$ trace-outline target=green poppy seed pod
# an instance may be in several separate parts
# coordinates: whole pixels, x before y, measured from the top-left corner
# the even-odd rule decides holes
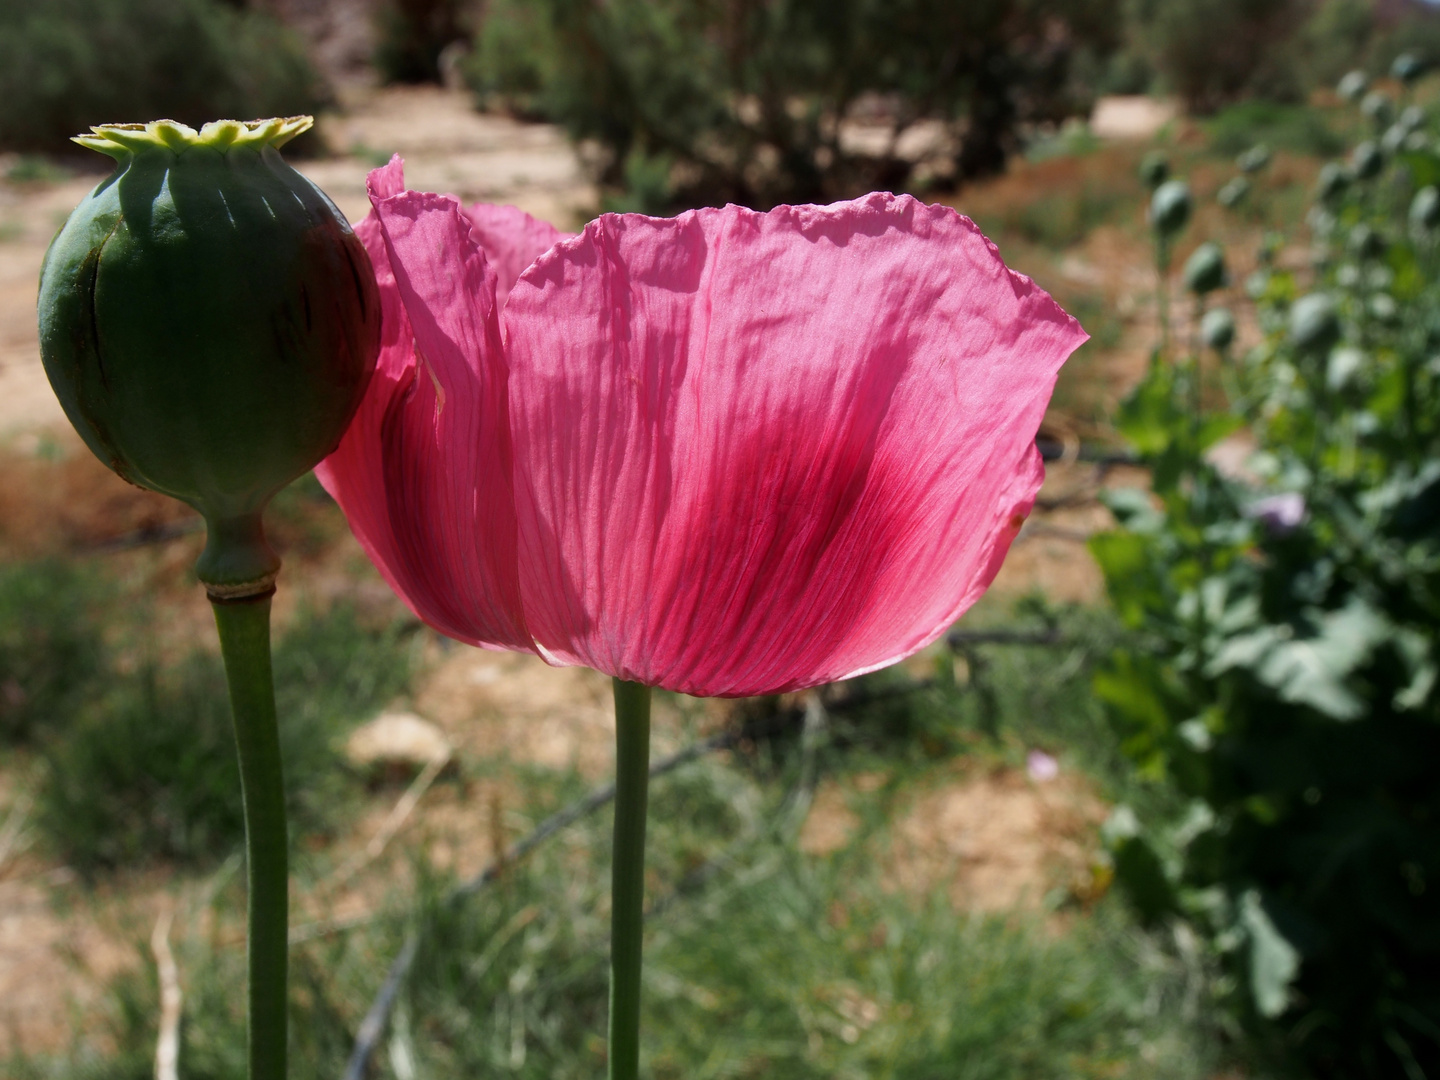
[[[1390,70],[1393,77],[1407,84],[1415,82],[1423,73],[1424,66],[1419,57],[1411,52],[1403,52],[1395,57]]]
[[[1152,225],[1162,236],[1169,237],[1179,232],[1189,220],[1193,201],[1189,187],[1181,180],[1168,180],[1158,186],[1152,197],[1150,209],[1150,220]]]
[[[1367,301],[1367,309],[1372,318],[1388,325],[1392,325],[1399,321],[1399,307],[1395,299],[1389,293],[1374,293]]]
[[[1241,203],[1250,190],[1250,182],[1243,176],[1238,176],[1233,178],[1220,188],[1216,195],[1217,201],[1226,208],[1233,208]]]
[[[1354,102],[1358,101],[1369,87],[1369,77],[1362,71],[1357,69],[1349,72],[1339,80],[1336,90],[1340,97],[1347,101]]]
[[[1216,308],[1206,312],[1201,321],[1201,337],[1206,346],[1222,353],[1229,349],[1234,340],[1236,330],[1234,317],[1227,308]]]
[[[1139,167],[1139,176],[1146,189],[1152,192],[1169,178],[1169,164],[1167,158],[1159,152],[1150,152],[1142,160]]]
[[[1364,367],[1366,359],[1364,352],[1352,347],[1342,346],[1332,350],[1327,359],[1326,368],[1326,382],[1329,389],[1336,392],[1343,390]]]
[[[1379,145],[1384,154],[1393,156],[1403,148],[1406,140],[1411,133],[1398,122],[1388,127],[1381,137]]]
[[[1393,115],[1393,104],[1388,96],[1377,90],[1372,90],[1362,99],[1360,104],[1361,112],[1375,124],[1377,128],[1383,127],[1389,123]]]
[[[1327,240],[1332,237],[1338,226],[1338,221],[1335,215],[1323,206],[1318,205],[1310,208],[1306,216],[1306,221],[1316,239]],[[1324,259],[1323,253],[1317,250],[1313,256],[1323,263]]]
[[[1440,191],[1432,184],[1418,190],[1412,200],[1408,215],[1410,223],[1415,227],[1427,230],[1432,229],[1440,222]]]
[[[1380,148],[1374,141],[1366,140],[1357,145],[1351,153],[1349,164],[1351,173],[1356,180],[1369,180],[1379,175],[1384,165],[1384,155]]]
[[[1396,122],[1408,132],[1413,132],[1422,127],[1426,120],[1426,113],[1419,105],[1410,104],[1400,114]]]
[[[1327,293],[1311,293],[1298,299],[1290,309],[1288,338],[1292,345],[1303,351],[1326,352],[1338,341],[1340,334],[1340,324],[1334,301]]]
[[[44,368],[68,417],[93,452],[124,479],[187,502],[206,518],[209,539],[196,569],[213,598],[241,597],[270,591],[280,562],[264,540],[260,514],[272,496],[335,449],[363,395],[379,349],[380,305],[370,259],[341,214],[321,191],[283,161],[277,147],[311,126],[309,116],[242,123],[218,120],[197,131],[172,121],[98,127],[75,141],[116,158],[117,169],[79,204],[51,244],[42,268],[38,309]]]
[[[1271,160],[1271,152],[1268,146],[1262,143],[1254,146],[1242,153],[1237,159],[1236,163],[1241,172],[1249,174],[1257,172],[1264,168]]]
[[[1362,222],[1352,228],[1347,238],[1347,245],[1351,252],[1361,259],[1375,258],[1384,253],[1387,245],[1384,237],[1370,225]]]
[[[1409,132],[1403,145],[1404,149],[1411,152],[1429,152],[1434,153],[1435,149],[1432,145],[1429,136],[1422,130]]]
[[[1227,276],[1222,250],[1219,245],[1213,242],[1205,242],[1195,249],[1186,262],[1183,271],[1183,279],[1185,287],[1197,295],[1202,296],[1227,284]]]
[[[1339,198],[1350,185],[1350,177],[1348,171],[1338,163],[1330,162],[1323,165],[1318,175],[1317,188],[1317,194],[1320,201],[1331,202]]]

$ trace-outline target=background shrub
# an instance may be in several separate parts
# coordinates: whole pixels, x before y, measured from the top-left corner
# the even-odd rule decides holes
[[[375,66],[384,81],[406,83],[442,82],[441,55],[452,43],[465,41],[471,34],[471,9],[474,5],[463,0],[386,0],[376,11],[377,43],[374,56]]]
[[[324,91],[297,38],[268,15],[209,0],[7,0],[0,8],[0,149],[67,152],[69,137],[95,124],[167,117],[195,125],[221,116],[242,119],[316,111],[324,99]]]
[[[1179,95],[1191,112],[1210,113],[1223,104],[1245,97],[1262,97],[1274,100],[1294,100],[1301,94],[1290,48],[1311,7],[1303,0],[1135,0],[1131,7],[1131,32],[1137,48],[1147,57],[1169,91]]]
[[[730,0],[704,5],[690,0],[538,0],[496,0],[488,9],[468,75],[479,95],[558,120],[578,139],[595,139],[605,150],[602,181],[629,194],[625,205],[646,209],[733,201],[761,208],[784,202],[828,201],[874,189],[953,182],[997,172],[1017,146],[1023,124],[1054,122],[1089,108],[1088,96],[1070,75],[1080,54],[1107,52],[1118,42],[1114,0],[984,0],[960,5],[941,0],[788,0],[760,5]],[[927,150],[904,150],[897,137],[920,121],[937,122],[944,134]],[[842,138],[842,121],[866,121],[881,134],[878,145],[863,151]]]
[[[1347,71],[1360,66],[1377,75],[1385,73],[1396,54],[1408,50],[1432,61],[1440,60],[1440,14],[1427,5],[1378,3],[1373,0],[1128,0],[1124,15],[1124,45],[1089,75],[1099,90],[1117,93],[1157,92],[1178,95],[1192,114],[1208,115],[1241,101],[1300,104],[1312,90],[1330,88]]]

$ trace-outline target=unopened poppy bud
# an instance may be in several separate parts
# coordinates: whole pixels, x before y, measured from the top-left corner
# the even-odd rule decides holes
[[[1292,345],[1304,351],[1326,352],[1340,337],[1339,317],[1331,297],[1324,293],[1311,293],[1298,299],[1291,308],[1289,319],[1289,339]]]
[[[1422,127],[1426,119],[1426,114],[1420,106],[1411,104],[1401,112],[1396,122],[1408,132],[1412,132]]]
[[[1189,187],[1183,181],[1170,180],[1161,184],[1155,191],[1151,201],[1150,218],[1152,226],[1163,236],[1170,236],[1180,231],[1188,222],[1192,207],[1192,197]]]
[[[1271,159],[1271,152],[1268,146],[1262,143],[1251,147],[1238,157],[1236,163],[1238,168],[1245,173],[1256,173],[1265,167]]]
[[[1207,312],[1201,320],[1201,336],[1205,345],[1219,352],[1225,352],[1233,342],[1236,330],[1234,317],[1227,308],[1216,308]]]
[[[52,243],[43,264],[38,305],[42,356],[47,374],[67,415],[93,452],[127,481],[186,501],[206,518],[210,537],[196,569],[213,597],[242,596],[270,589],[279,562],[264,540],[259,517],[270,497],[335,449],[363,395],[379,348],[380,306],[373,272],[364,248],[327,196],[282,160],[276,148],[311,125],[309,117],[248,122],[216,121],[198,131],[174,122],[101,126],[75,141],[117,159],[117,170],[81,201]]]
[[[1380,322],[1391,326],[1399,320],[1399,306],[1395,300],[1389,293],[1374,293],[1368,300],[1366,306],[1371,317]]]
[[[1374,122],[1377,127],[1383,127],[1389,123],[1393,114],[1393,105],[1389,97],[1381,92],[1372,90],[1362,99],[1360,107],[1363,114]]]
[[[1227,208],[1233,208],[1241,203],[1250,190],[1250,182],[1243,176],[1238,176],[1233,178],[1220,188],[1216,196],[1218,203]]]
[[[1143,158],[1139,167],[1139,176],[1146,189],[1152,192],[1169,178],[1169,166],[1167,158],[1158,152],[1151,152]]]
[[[1326,385],[1332,391],[1341,391],[1353,381],[1365,364],[1365,354],[1358,349],[1352,347],[1340,346],[1331,351],[1326,364]]]
[[[1357,180],[1371,180],[1380,173],[1384,164],[1384,156],[1380,148],[1374,141],[1366,140],[1356,146],[1350,156],[1350,171]]]
[[[1202,296],[1221,287],[1227,283],[1227,276],[1222,249],[1215,242],[1206,242],[1197,247],[1186,262],[1183,272],[1183,280],[1186,288],[1195,293]]]
[[[1384,252],[1386,245],[1384,237],[1368,224],[1360,223],[1352,228],[1347,238],[1347,246],[1358,257],[1364,259],[1375,258]]]
[[[1440,191],[1433,185],[1428,185],[1416,192],[1409,209],[1409,220],[1412,226],[1429,230],[1440,224]]]
[[[1415,81],[1423,74],[1424,66],[1421,60],[1416,54],[1409,52],[1402,52],[1393,61],[1391,67],[1391,76],[1407,84]]]
[[[1330,202],[1338,198],[1350,184],[1350,176],[1343,166],[1335,162],[1330,162],[1322,166],[1318,176],[1317,187],[1318,197],[1323,201]]]
[[[1352,70],[1342,77],[1335,89],[1341,98],[1351,102],[1358,101],[1368,88],[1369,84],[1369,77],[1361,70]]]

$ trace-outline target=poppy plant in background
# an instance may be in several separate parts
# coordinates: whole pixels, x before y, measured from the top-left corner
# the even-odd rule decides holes
[[[1044,473],[1034,440],[1063,360],[1086,339],[1081,327],[1028,278],[1010,271],[974,224],[951,209],[881,193],[829,206],[700,209],[669,219],[607,214],[567,237],[510,208],[464,207],[451,197],[406,191],[399,159],[370,176],[371,214],[357,229],[375,267],[383,307],[381,358],[354,423],[318,472],[382,575],[420,617],[444,634],[482,647],[535,652],[553,664],[586,664],[616,679],[617,775],[609,1074],[636,1076],[649,687],[713,697],[795,691],[884,667],[931,644],[987,589],[1031,507]]]

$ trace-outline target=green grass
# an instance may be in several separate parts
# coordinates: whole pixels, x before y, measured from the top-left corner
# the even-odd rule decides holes
[[[1206,124],[1211,150],[1225,156],[1238,155],[1258,143],[1264,143],[1273,148],[1322,157],[1334,156],[1346,148],[1346,140],[1329,125],[1325,113],[1309,106],[1281,104],[1262,100],[1250,100],[1225,108]]]
[[[214,655],[196,653],[166,668],[149,662],[132,675],[121,675],[112,668],[103,680],[91,679],[92,697],[62,731],[44,743],[45,777],[38,800],[38,822],[50,846],[73,866],[86,872],[163,860],[202,866],[225,857],[243,841],[241,797],[223,668]],[[347,777],[336,743],[353,725],[368,718],[408,685],[412,665],[406,625],[367,626],[352,608],[340,606],[324,614],[307,613],[276,645],[274,656],[277,698],[293,837],[327,832],[343,815],[352,786]]]
[[[972,647],[968,677],[957,682],[943,650],[923,686],[893,668],[835,690],[826,735],[807,748],[797,734],[759,740],[747,750],[694,762],[651,786],[643,1060],[650,1080],[786,1077],[913,1080],[1152,1077],[1201,1080],[1221,1065],[1210,1014],[1187,991],[1196,975],[1138,926],[1117,898],[1072,915],[1063,935],[1041,926],[1041,916],[981,917],[957,913],[944,897],[895,891],[875,850],[885,842],[894,801],[951,771],[956,756],[1018,764],[1029,746],[1045,747],[1119,797],[1131,783],[1087,691],[1091,669],[1116,631],[1104,615],[1031,605],[986,607],[966,624],[1058,625],[1066,641],[1057,648]],[[370,923],[296,946],[292,987],[295,1075],[338,1076],[358,1025],[407,929],[422,929],[420,952],[372,1068],[377,1078],[488,1076],[574,1080],[602,1075],[607,985],[609,814],[601,811],[561,834],[480,894],[452,903],[453,880],[431,871],[424,851],[411,852],[414,886],[396,887],[385,913]],[[234,987],[242,975],[240,950],[218,946],[195,909],[185,909],[174,934],[187,996],[181,1068],[187,1080],[240,1080],[244,1025]],[[104,1016],[91,1014],[69,1052],[56,1058],[14,1058],[3,1072],[20,1080],[141,1080],[152,1071],[156,992],[146,944],[137,939],[138,970],[115,981]],[[299,726],[322,729],[380,692],[354,681],[404,649],[340,620],[292,632],[276,655],[296,695],[329,685],[352,688],[319,694]],[[803,856],[794,841],[816,778],[879,768],[888,776],[847,848],[823,859]],[[514,772],[530,801],[514,810],[535,822],[585,789],[579,776],[535,770]],[[244,892],[234,875],[211,892],[221,925],[238,926]],[[750,705],[752,714],[783,717],[771,701]]]
[[[23,154],[16,157],[6,170],[4,179],[13,183],[54,183],[67,180],[74,175],[73,170],[42,155]]]
[[[0,564],[0,747],[25,745],[68,726],[78,706],[93,693],[104,653],[102,612],[113,596],[105,580],[85,568],[54,559],[34,563]]]
[[[686,799],[734,798],[739,783],[758,815],[730,839],[708,838],[716,873],[703,879],[679,857],[705,828],[705,819],[672,813],[669,784],[659,784],[652,822],[652,897],[660,900],[648,920],[643,1054],[651,1080],[747,1077],[1027,1080],[1053,1077],[1206,1077],[1216,1060],[1205,1024],[1186,1015],[1184,974],[1113,904],[1059,938],[1029,919],[959,916],[942,897],[914,898],[888,890],[881,870],[860,845],[827,861],[800,856],[785,829],[780,785],[766,790],[714,759],[675,777]],[[577,1080],[603,1075],[608,923],[605,900],[608,819],[600,814],[520,866],[489,891],[457,906],[444,903],[445,880],[426,880],[415,922],[425,930],[422,947],[371,1075],[399,1080],[396,1059],[412,1062],[415,1077],[507,1075],[534,1080]],[[397,919],[297,949],[293,999],[297,1075],[337,1076],[353,1033],[408,920]],[[240,957],[191,935],[179,950],[188,999],[181,1065],[187,1078],[239,1078],[243,1030],[233,992]],[[154,1042],[155,991],[149,976],[136,974],[114,988],[109,1025],[64,1061],[13,1061],[16,1080],[146,1077]]]
[[[1117,220],[1131,211],[1133,199],[1127,191],[1113,184],[1093,180],[1087,177],[1063,191],[1041,198],[1015,203],[996,215],[978,214],[975,220],[987,237],[1016,237],[1052,251],[1062,251],[1080,242],[1100,224]]]

